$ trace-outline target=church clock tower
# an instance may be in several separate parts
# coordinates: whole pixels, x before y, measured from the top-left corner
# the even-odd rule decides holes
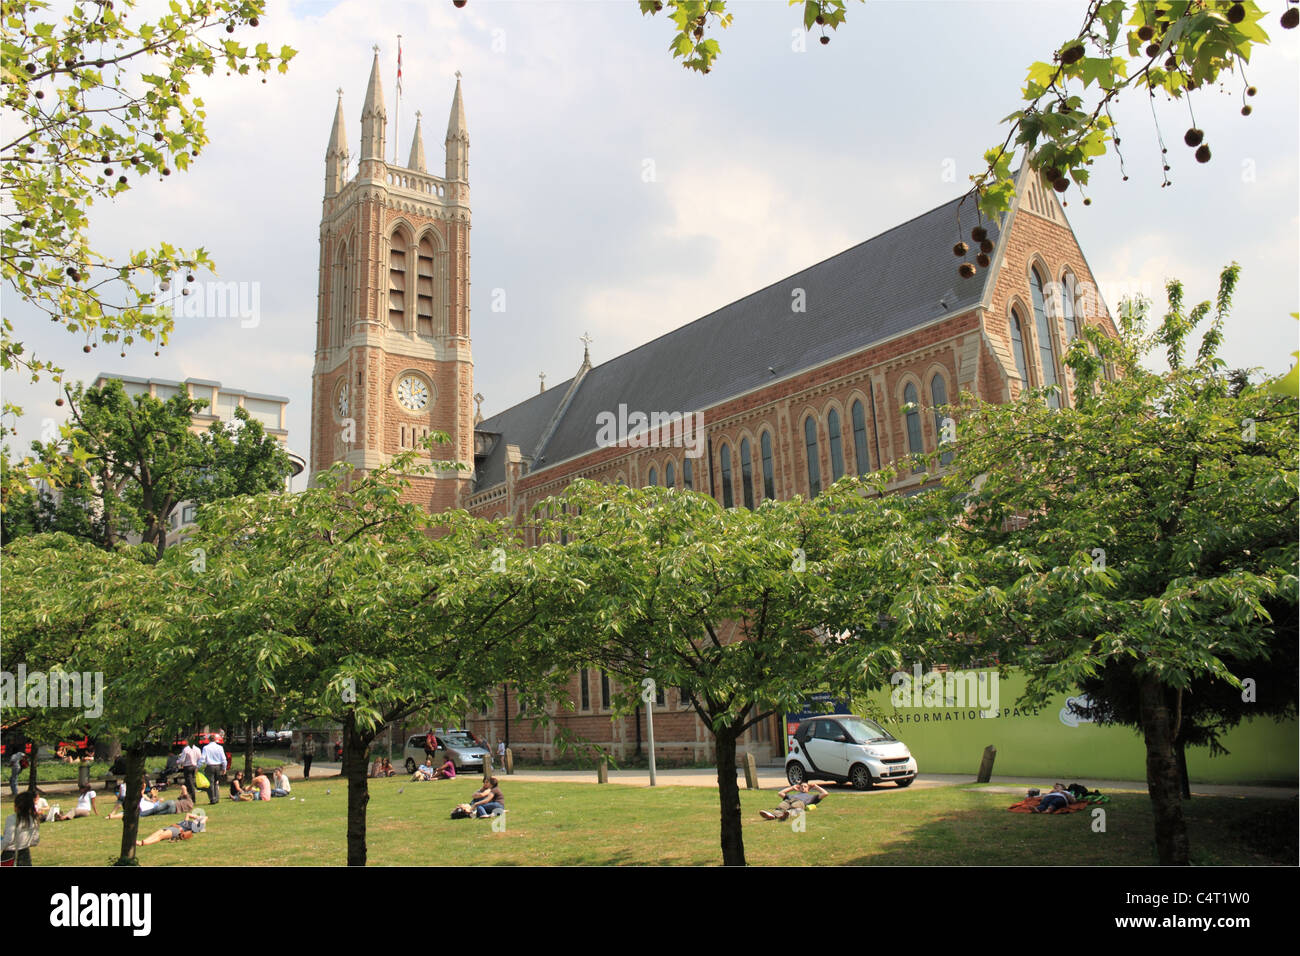
[[[362,111],[360,153],[355,174],[351,177],[341,89],[328,145],[320,239],[317,335],[313,374],[311,478],[342,460],[363,471],[380,467],[433,432],[446,432],[452,442],[421,453],[430,461],[456,461],[471,470],[444,470],[428,476],[413,476],[409,497],[433,512],[461,506],[473,477],[473,383],[469,323],[469,234],[468,135],[458,73],[447,132],[445,176],[432,175],[426,170],[421,119],[417,121],[406,166],[386,161],[386,113],[376,50]]]

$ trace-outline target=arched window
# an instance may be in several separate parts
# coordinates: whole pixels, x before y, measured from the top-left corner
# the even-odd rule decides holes
[[[657,486],[657,471],[655,467],[651,466],[648,473],[648,486],[653,487]]]
[[[665,478],[664,487],[671,489],[675,487],[675,466],[674,461],[670,459],[665,466]]]
[[[1031,271],[1031,288],[1043,388],[1057,384],[1056,360],[1051,327],[1047,314],[1041,275],[1035,267]],[[1047,397],[1047,403],[1050,408],[1060,408],[1060,400],[1058,394],[1050,393]]]
[[[1022,317],[1018,308],[1014,308],[1011,315],[1010,324],[1013,353],[1017,371],[1022,381],[1024,388],[1030,388],[1030,383],[1028,375],[1026,354],[1024,345]]]
[[[765,431],[761,434],[760,443],[762,460],[763,494],[766,499],[774,499],[773,453],[771,436],[769,432]]]
[[[833,482],[844,476],[845,470],[842,443],[842,432],[840,418],[837,410],[832,408],[828,412],[828,430]]]
[[[904,401],[907,407],[905,419],[909,453],[915,455],[923,453],[921,422],[919,411],[918,393],[915,385],[909,382],[904,391]]]
[[[724,507],[729,508],[734,507],[734,495],[732,487],[732,473],[731,452],[728,444],[722,443],[720,450],[722,493]]]
[[[400,230],[391,237],[389,288],[389,322],[394,329],[406,331],[406,299],[407,243],[404,235]]]
[[[948,403],[945,379],[939,374],[934,374],[931,383],[932,403],[934,411],[936,442],[944,444],[944,430],[943,423],[946,416],[940,409]],[[946,466],[950,464],[954,454],[950,451],[946,451],[941,454],[940,465]]]
[[[748,438],[742,438],[740,445],[740,450],[742,481],[742,499],[745,507],[752,509],[754,505],[752,455],[751,457],[751,445]]]
[[[691,457],[688,455],[683,458],[683,490],[693,490],[693,467]]]
[[[859,476],[867,474],[870,470],[870,465],[867,448],[865,417],[865,411],[861,400],[855,400],[851,407],[851,418],[853,430],[854,450],[857,467],[857,472]]]
[[[805,435],[807,466],[810,496],[815,497],[820,494],[821,488],[818,442],[816,423],[815,419],[810,416],[805,420]]]
[[[332,277],[332,299],[331,320],[327,347],[342,347],[345,338],[344,327],[347,310],[347,245],[345,241],[339,244],[337,257]]]
[[[435,332],[435,288],[434,267],[435,255],[433,242],[427,234],[420,242],[418,247],[417,282],[417,331],[422,335],[432,336]]]

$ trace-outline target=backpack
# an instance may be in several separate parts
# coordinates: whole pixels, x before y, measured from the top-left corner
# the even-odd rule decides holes
[[[1088,789],[1084,786],[1077,783],[1073,783],[1066,789],[1078,800],[1082,800],[1089,795]]]

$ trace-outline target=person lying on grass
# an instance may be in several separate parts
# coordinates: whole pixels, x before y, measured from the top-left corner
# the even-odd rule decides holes
[[[162,815],[170,815],[178,812],[177,801],[172,799],[164,800],[157,799],[159,795],[156,788],[150,788],[146,791],[147,783],[142,785],[139,803],[139,816]],[[106,819],[121,819],[124,815],[124,807],[107,815]]]
[[[164,840],[177,841],[189,839],[197,832],[203,832],[206,828],[206,816],[201,812],[186,813],[185,819],[176,824],[165,827],[155,831],[145,838],[137,840],[137,846],[153,845]]]
[[[1034,812],[1042,813],[1064,808],[1078,802],[1072,793],[1061,782],[1055,782],[1052,791],[1041,797],[1038,806],[1034,808]]]
[[[804,810],[816,804],[830,794],[818,785],[802,782],[779,791],[778,795],[783,798],[775,810],[770,811],[766,810],[760,811],[760,816],[767,820],[786,820],[791,812]]]

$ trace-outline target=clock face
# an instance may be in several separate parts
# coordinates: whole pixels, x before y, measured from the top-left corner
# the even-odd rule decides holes
[[[429,387],[422,380],[415,376],[409,374],[398,381],[397,388],[397,397],[400,404],[410,411],[420,411],[428,405],[430,397]]]
[[[350,410],[350,393],[347,384],[341,385],[336,394],[336,410],[339,418],[348,418]]]

